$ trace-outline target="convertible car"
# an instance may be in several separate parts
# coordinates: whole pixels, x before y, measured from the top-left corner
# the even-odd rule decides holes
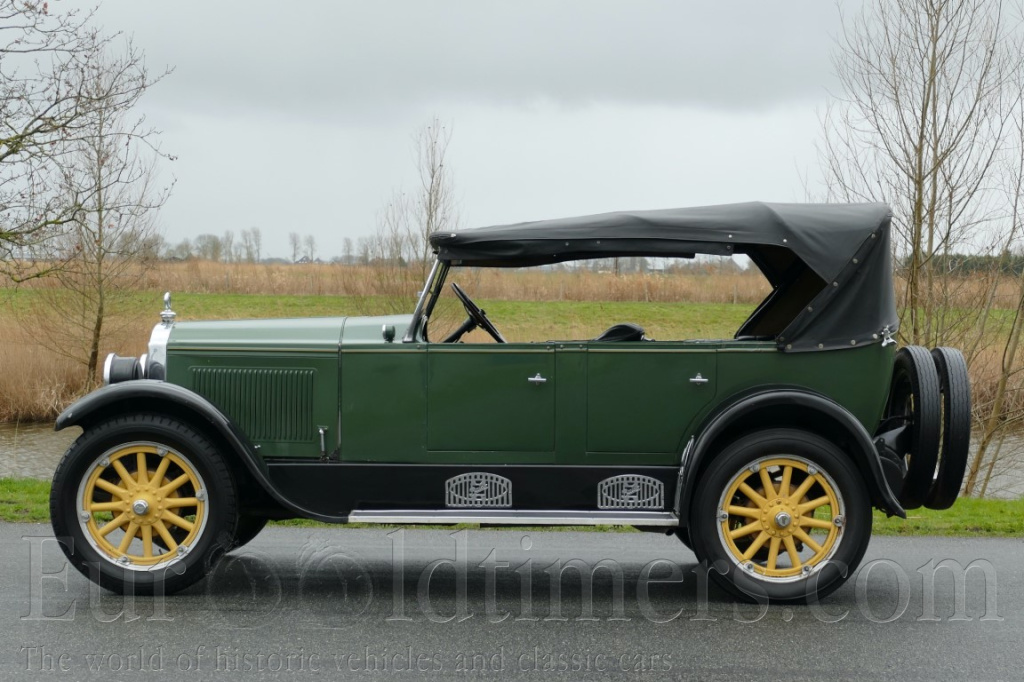
[[[870,538],[873,507],[896,517],[915,507],[947,508],[958,497],[970,437],[970,393],[963,356],[953,349],[898,348],[888,206],[880,205],[746,204],[607,214],[432,234],[435,262],[410,315],[228,321],[177,321],[168,296],[144,357],[107,357],[103,386],[66,409],[55,426],[84,429],[56,469],[51,496],[52,525],[72,565],[112,591],[175,592],[199,580],[223,554],[251,540],[270,519],[301,517],[334,523],[542,525],[624,525],[678,536],[707,565],[716,584],[738,598],[795,601],[823,596],[840,586],[859,564]],[[768,281],[772,290],[730,339],[652,339],[633,321],[615,320],[593,338],[513,342],[458,283],[475,268],[519,268],[610,257],[685,258],[697,255],[746,256]],[[465,309],[465,321],[445,335],[431,325],[439,297],[448,284]]]

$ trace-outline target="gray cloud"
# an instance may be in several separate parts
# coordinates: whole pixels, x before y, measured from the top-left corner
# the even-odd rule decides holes
[[[203,101],[207,106],[289,111],[314,116],[373,118],[427,101],[452,100],[518,105],[541,99],[578,107],[596,102],[665,103],[736,109],[763,108],[792,98],[819,97],[831,80],[828,56],[831,37],[821,28],[835,23],[836,7],[822,0],[695,2],[641,0],[636,2],[526,0],[514,2],[351,2],[141,3],[130,0],[105,0],[100,17],[134,33],[154,61],[176,64],[179,75],[158,94],[161,101]]]
[[[269,252],[286,253],[288,231],[315,234],[323,256],[340,254],[342,239],[371,233],[378,208],[393,188],[415,184],[410,137],[434,113],[455,126],[450,159],[466,226],[626,209],[656,208],[755,199],[791,201],[802,198],[801,174],[814,164],[815,109],[833,84],[828,55],[840,21],[834,4],[820,0],[690,2],[581,0],[305,2],[301,3],[104,0],[96,17],[110,29],[132,35],[154,71],[168,64],[176,71],[143,98],[145,113],[163,132],[164,149],[180,158],[163,171],[178,178],[173,195],[161,214],[168,240],[260,226]],[[60,7],[92,0],[65,0]]]

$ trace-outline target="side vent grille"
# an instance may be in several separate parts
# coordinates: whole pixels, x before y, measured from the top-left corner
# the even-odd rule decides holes
[[[315,432],[313,421],[313,392],[315,371],[311,369],[239,369],[208,367],[193,367],[192,372],[193,389],[221,409],[239,425],[252,440],[293,441],[307,441],[312,439]]]
[[[511,489],[511,480],[496,474],[484,472],[469,472],[452,477],[446,481],[446,506],[452,508],[507,508],[512,506]]]
[[[598,489],[598,508],[603,510],[608,509],[664,509],[664,484],[660,481],[651,477],[640,475],[628,474],[611,477],[600,482]]]

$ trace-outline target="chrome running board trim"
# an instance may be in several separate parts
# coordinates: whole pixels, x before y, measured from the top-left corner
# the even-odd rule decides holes
[[[353,523],[406,524],[449,524],[474,523],[496,525],[618,525],[677,527],[679,523],[678,517],[670,512],[636,511],[596,511],[590,510],[574,511],[552,510],[472,509],[410,510],[398,509],[394,510],[354,510],[348,514],[348,522]]]

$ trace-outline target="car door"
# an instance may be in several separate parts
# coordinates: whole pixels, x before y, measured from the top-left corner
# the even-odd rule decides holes
[[[430,344],[427,355],[427,447],[432,463],[490,461],[509,463],[549,462],[553,459],[555,439],[555,353],[551,345],[526,343],[498,344],[494,343],[464,344]]]
[[[714,349],[680,342],[646,342],[589,343],[587,349],[587,451],[589,459],[607,459],[615,454],[650,455],[643,463],[674,463],[689,424],[716,393],[716,354]]]

